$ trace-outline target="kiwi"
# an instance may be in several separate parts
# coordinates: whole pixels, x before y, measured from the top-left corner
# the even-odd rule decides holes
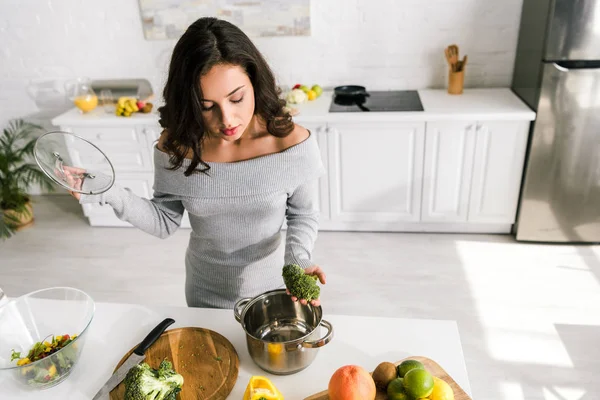
[[[381,362],[376,368],[373,372],[372,376],[374,381],[377,388],[384,391],[386,390],[388,385],[393,379],[397,378],[397,371],[396,367],[393,363],[387,362]]]

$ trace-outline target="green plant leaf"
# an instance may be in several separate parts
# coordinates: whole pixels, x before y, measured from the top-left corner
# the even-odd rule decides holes
[[[14,235],[15,228],[19,221],[16,217],[10,214],[5,214],[3,210],[0,209],[0,238],[5,239],[9,238]]]
[[[17,217],[3,212],[0,225],[0,237],[5,238],[12,236],[15,227],[18,222],[18,215],[26,215],[30,212],[25,206],[28,200],[27,191],[32,184],[39,184],[42,188],[52,191],[54,187],[51,180],[46,176],[32,160],[36,139],[30,136],[39,132],[43,129],[38,125],[20,119],[10,120],[0,136],[0,208],[15,210]]]

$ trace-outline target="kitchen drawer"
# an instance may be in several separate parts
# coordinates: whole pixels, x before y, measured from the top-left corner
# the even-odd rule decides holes
[[[153,165],[149,147],[145,142],[132,146],[115,144],[112,142],[99,143],[96,141],[92,141],[108,158],[117,172],[128,171],[153,171]],[[75,138],[71,136],[67,136],[67,147],[71,158],[74,165],[80,165],[92,170],[96,169],[106,173],[102,167],[106,167],[102,156],[88,145],[84,146],[77,146],[75,143]]]
[[[128,188],[135,194],[141,197],[149,199],[153,194],[153,174],[124,174],[121,176],[117,175],[115,183],[124,188]],[[82,204],[85,216],[89,216],[95,214],[99,214],[114,215],[111,207],[107,205],[103,206],[96,204]]]
[[[127,222],[121,221],[114,213],[113,208],[109,205],[102,206],[98,204],[82,204],[84,214],[89,220],[92,226],[132,226]],[[136,195],[149,199],[153,196],[153,185],[154,175],[150,173],[148,174],[123,174],[117,177],[117,182],[121,187],[128,188]],[[185,211],[181,224],[181,228],[190,228],[189,217]]]
[[[71,132],[91,142],[100,148],[107,146],[120,146],[135,147],[140,146],[147,147],[148,143],[146,139],[146,130],[140,127],[100,127],[78,127],[71,129]]]

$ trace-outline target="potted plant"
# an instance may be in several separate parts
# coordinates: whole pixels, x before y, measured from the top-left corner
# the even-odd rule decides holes
[[[18,119],[10,121],[8,127],[4,129],[0,138],[0,238],[10,237],[15,231],[33,222],[33,211],[30,198],[26,191],[32,183],[37,183],[42,188],[52,191],[53,187],[51,182],[35,163],[33,155],[36,138],[31,136],[43,129],[40,126]]]

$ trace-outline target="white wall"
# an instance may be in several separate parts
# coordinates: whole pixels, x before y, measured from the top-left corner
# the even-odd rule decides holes
[[[469,57],[466,78],[466,86],[508,86],[511,80],[522,0],[311,0],[312,37],[256,38],[255,42],[270,62],[282,85],[292,85],[297,82],[327,86],[352,83],[365,85],[371,89],[416,89],[430,87],[445,87],[447,66],[443,54],[443,48],[455,41]],[[143,36],[137,0],[3,0],[0,5],[0,126],[4,126],[7,119],[31,114],[37,110],[64,107],[59,100],[38,101],[38,105],[26,94],[26,86],[32,81],[57,81],[57,88],[61,88],[63,79],[79,76],[88,76],[94,79],[140,77],[149,79],[156,93],[160,92],[174,41],[146,41]]]

